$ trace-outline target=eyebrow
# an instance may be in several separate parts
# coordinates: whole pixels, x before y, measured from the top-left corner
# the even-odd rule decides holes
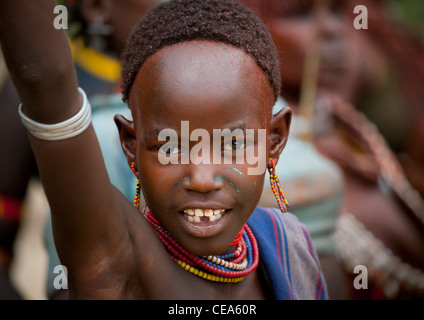
[[[213,129],[221,130],[228,129],[231,131],[233,131],[237,129],[241,129],[244,133],[246,130],[246,123],[243,121],[242,121],[235,123],[230,125],[230,126],[222,128],[215,128]],[[148,138],[152,140],[157,140],[161,131],[165,129],[170,129],[172,128],[164,128],[158,129],[160,128],[155,128],[147,133]],[[178,137],[180,137],[180,133],[177,131],[179,130],[171,129],[177,132],[178,133]],[[190,127],[190,131],[191,133],[194,129],[198,129],[199,128],[195,128],[191,129]]]
[[[149,140],[157,140],[159,136],[160,132],[164,129],[156,129],[158,128],[151,130],[147,135]]]
[[[246,123],[243,121],[236,123],[229,127],[227,128],[223,128],[226,129],[230,129],[228,130],[233,131],[237,129],[241,129],[244,133],[245,132],[247,128],[246,127]],[[221,130],[223,130],[222,128]]]

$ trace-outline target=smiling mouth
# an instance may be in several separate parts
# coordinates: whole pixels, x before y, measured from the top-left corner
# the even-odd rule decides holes
[[[196,208],[198,209],[189,209],[183,210],[183,214],[184,218],[193,223],[212,222],[217,221],[223,217],[229,210],[230,209],[200,209]]]

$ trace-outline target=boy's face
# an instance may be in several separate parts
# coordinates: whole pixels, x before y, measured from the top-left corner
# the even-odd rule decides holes
[[[146,61],[136,78],[130,93],[130,103],[134,119],[134,137],[128,139],[134,154],[127,154],[128,159],[135,162],[141,182],[142,190],[148,206],[160,222],[186,250],[197,255],[219,254],[226,251],[256,206],[262,192],[266,162],[270,155],[270,140],[271,110],[274,100],[274,94],[268,80],[252,58],[242,51],[224,44],[205,41],[191,41],[170,46],[162,49]],[[256,175],[249,174],[248,169],[259,164],[249,164],[245,155],[243,163],[236,163],[236,154],[252,148],[258,152],[261,143],[264,148],[262,154],[264,166],[262,174]],[[241,129],[242,134],[227,141],[220,139],[214,142],[214,129]],[[178,141],[175,145],[159,139],[159,132],[164,129],[171,129],[178,134]],[[196,140],[191,135],[195,129],[203,129],[210,141],[203,136]],[[160,154],[179,164],[162,164],[159,159]],[[265,140],[259,141],[258,129],[266,129]],[[245,137],[246,129],[254,129],[255,138]],[[189,164],[182,164],[184,156],[189,156]],[[224,158],[233,160],[231,164],[224,164]],[[210,163],[199,163],[199,159],[208,159]],[[196,218],[196,208],[198,214],[204,215]],[[200,140],[204,148],[199,148]],[[208,217],[213,212],[215,218]],[[247,144],[243,138],[250,139]]]

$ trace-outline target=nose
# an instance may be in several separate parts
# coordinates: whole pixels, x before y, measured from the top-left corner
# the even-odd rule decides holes
[[[184,178],[182,182],[183,188],[188,191],[193,191],[201,193],[205,193],[219,190],[223,188],[224,184],[222,176],[217,175],[213,165],[207,165],[201,164],[199,165],[193,165],[190,170],[189,175]]]

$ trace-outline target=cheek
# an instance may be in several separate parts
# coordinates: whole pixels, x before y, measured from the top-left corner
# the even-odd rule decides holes
[[[152,210],[158,209],[167,203],[169,191],[172,189],[172,181],[174,181],[175,170],[164,170],[164,167],[158,162],[156,153],[146,151],[138,153],[138,163],[140,182],[143,195],[147,203]]]
[[[240,197],[242,201],[242,204],[247,211],[251,212],[257,205],[261,196],[262,191],[264,183],[264,175],[248,175],[246,168],[239,168],[244,172],[243,176],[240,176],[235,182],[237,185],[238,192]]]
[[[265,175],[262,175],[258,176],[253,176],[254,178],[254,188],[255,196],[258,203],[262,195],[262,191],[264,186],[264,183]]]
[[[264,184],[264,175],[259,175],[261,176],[252,176],[253,179],[252,183],[254,186],[252,192],[252,198],[255,199],[254,207],[256,207],[261,197]]]

